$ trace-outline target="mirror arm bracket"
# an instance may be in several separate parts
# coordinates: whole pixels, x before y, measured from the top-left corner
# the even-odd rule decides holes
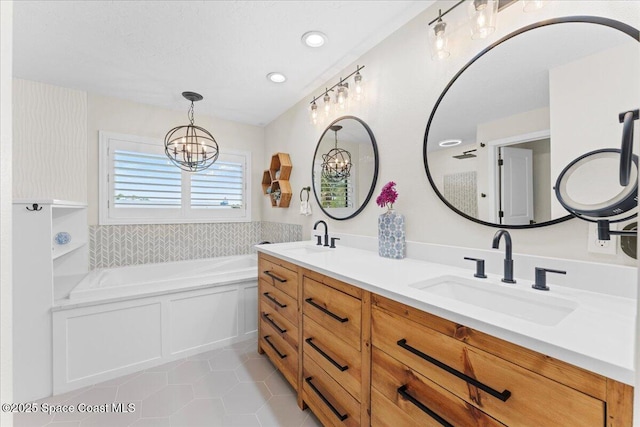
[[[610,224],[609,220],[598,220],[597,222],[598,240],[604,240],[609,241],[611,235],[628,236],[633,237],[637,236],[637,231],[617,230],[610,230]]]

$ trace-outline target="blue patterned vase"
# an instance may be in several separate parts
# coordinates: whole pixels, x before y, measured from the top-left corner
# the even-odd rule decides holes
[[[389,209],[386,213],[380,215],[378,221],[379,256],[396,259],[401,259],[405,257],[406,250],[405,233],[405,219],[403,215],[396,213],[393,209]]]

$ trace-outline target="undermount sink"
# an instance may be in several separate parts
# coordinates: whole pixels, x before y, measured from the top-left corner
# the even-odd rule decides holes
[[[446,275],[412,284],[409,286],[428,293],[510,316],[546,326],[553,326],[557,324],[576,309],[578,304],[574,302],[552,296],[547,293],[539,294],[516,288],[510,288],[506,285],[500,285],[478,279],[472,279],[451,275]]]
[[[309,255],[319,253],[326,253],[329,249],[322,246],[314,246],[310,245],[308,246],[296,247],[284,250],[289,254],[294,255]]]

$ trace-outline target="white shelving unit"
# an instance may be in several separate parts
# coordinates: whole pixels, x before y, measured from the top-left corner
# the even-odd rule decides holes
[[[49,396],[52,392],[52,318],[51,309],[57,300],[63,299],[88,272],[88,242],[87,207],[85,203],[57,200],[13,200],[13,267],[14,287],[13,291],[14,315],[14,401],[25,402]],[[61,232],[69,233],[71,238],[67,244],[57,244],[54,237]]]

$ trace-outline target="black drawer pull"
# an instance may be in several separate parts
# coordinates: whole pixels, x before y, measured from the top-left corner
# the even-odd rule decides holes
[[[270,337],[270,335],[266,335],[265,337],[264,335],[264,339],[277,354],[282,360],[288,356],[286,354],[282,354],[269,339]]]
[[[412,396],[406,391],[408,385],[403,385],[397,389],[398,393],[404,398],[409,401],[436,421],[440,424],[445,427],[453,427],[453,425],[449,423],[425,405]]]
[[[285,308],[288,306],[285,304],[280,303],[277,299],[271,296],[269,292],[266,292],[262,294],[268,299],[274,303],[279,307],[281,308]]]
[[[312,342],[313,338],[311,337],[304,340],[315,350],[332,364],[338,369],[343,372],[347,370],[349,366],[342,366],[327,354],[315,344]]]
[[[283,279],[277,276],[272,273],[270,272],[272,271],[266,270],[268,271],[264,271],[263,273],[272,278],[276,280],[281,283],[284,283],[288,280],[284,279]]]
[[[312,298],[306,298],[305,301],[321,311],[342,323],[348,322],[348,318],[343,318],[330,311],[318,304],[314,302]]]
[[[263,318],[268,322],[280,333],[285,333],[288,331],[285,329],[283,329],[279,327],[269,315],[269,314],[263,312],[262,315]]]
[[[401,339],[396,344],[425,360],[478,388],[498,399],[504,402],[508,400],[511,395],[510,391],[505,389],[503,392],[499,392],[494,389],[463,373],[445,364],[430,356],[411,346],[406,343],[406,339]]]
[[[337,417],[340,421],[344,421],[348,418],[348,414],[340,414],[340,413],[317,388],[312,382],[313,377],[306,377],[305,380],[313,390]]]

